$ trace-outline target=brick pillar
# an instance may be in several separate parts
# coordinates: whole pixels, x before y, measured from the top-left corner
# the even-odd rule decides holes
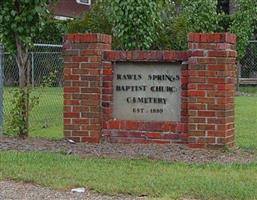
[[[101,84],[102,62],[102,52],[106,50],[111,50],[111,36],[100,34],[92,34],[70,34],[65,36],[64,51],[64,136],[78,142],[82,142],[99,143],[101,132]]]
[[[212,147],[214,148],[228,146],[233,146],[235,130],[234,125],[234,113],[235,77],[236,52],[235,50],[236,36],[229,33],[189,33],[189,47],[191,55],[189,61],[188,107],[189,121],[188,127],[189,133],[189,147],[201,148]]]

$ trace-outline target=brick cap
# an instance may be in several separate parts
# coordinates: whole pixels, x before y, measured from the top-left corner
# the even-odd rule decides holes
[[[128,61],[135,62],[139,61],[146,62],[172,62],[183,61],[187,61],[189,57],[189,52],[185,51],[105,51],[104,54],[104,60],[116,62],[114,61]]]
[[[188,42],[203,43],[224,43],[235,44],[236,42],[236,35],[231,33],[225,32],[223,33],[189,33],[188,36]]]
[[[68,41],[72,43],[96,43],[111,44],[112,42],[112,36],[106,34],[96,33],[72,33],[64,36],[64,40],[65,42]]]

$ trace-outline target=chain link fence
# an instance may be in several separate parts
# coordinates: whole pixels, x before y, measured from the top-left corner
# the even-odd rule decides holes
[[[241,59],[240,64],[240,73],[239,71],[240,83],[242,85],[250,85],[254,84],[257,85],[257,40],[255,41],[250,41],[250,43],[246,50],[246,53],[243,59]]]
[[[4,51],[2,46],[0,43],[0,136],[2,135],[3,131],[3,118],[4,120],[3,115],[4,115],[3,112],[3,63],[4,65],[3,59],[3,57],[4,59],[3,54]]]
[[[63,131],[63,68],[62,45],[44,44],[35,44],[33,49],[30,54],[29,61],[31,65],[30,77],[32,89],[31,96],[35,96],[39,99],[38,103],[32,110],[30,114],[30,131],[31,135],[35,136],[55,138],[58,139],[62,137]],[[4,114],[4,133],[8,132],[6,124],[8,124],[8,120],[11,118],[10,111],[12,107],[13,92],[16,87],[17,89],[19,82],[19,70],[15,60],[15,57],[8,53],[4,52],[3,55],[3,74],[4,98],[3,102]],[[44,86],[47,81],[47,87]]]

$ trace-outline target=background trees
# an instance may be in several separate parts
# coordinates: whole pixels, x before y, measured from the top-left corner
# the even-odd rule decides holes
[[[187,49],[187,34],[190,32],[208,32],[229,31],[235,33],[238,37],[238,44],[237,49],[239,53],[239,58],[242,58],[249,40],[256,30],[257,18],[257,2],[250,0],[235,0],[231,1],[225,0],[163,0],[159,1],[149,0],[140,0],[136,1],[130,0],[97,0],[93,9],[81,20],[75,20],[68,25],[69,32],[98,32],[112,34],[114,39],[114,48],[119,49],[173,49],[178,50]]]

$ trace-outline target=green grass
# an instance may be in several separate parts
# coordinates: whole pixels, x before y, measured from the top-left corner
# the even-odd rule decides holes
[[[257,86],[253,85],[255,86],[241,86],[239,89],[240,93],[241,92],[252,94],[257,94]]]
[[[83,186],[108,195],[125,194],[129,194],[137,196],[144,195],[152,197],[164,197],[168,198],[193,197],[203,199],[257,199],[257,164],[241,165],[220,165],[216,164],[208,165],[192,165],[144,160],[121,160],[99,159],[89,159],[83,160],[77,157],[65,156],[60,154],[42,153],[28,153],[0,152],[0,179],[6,179],[10,178],[17,181],[31,182],[57,189],[69,189],[73,187],[81,187]]]
[[[241,97],[237,97],[236,100],[236,141],[238,146],[245,149],[250,149],[257,150],[257,96],[253,97],[254,96],[248,97],[243,96]]]
[[[39,105],[36,105],[32,111],[30,117],[30,130],[31,136],[36,137],[40,137],[52,139],[59,139],[63,138],[63,88],[35,88],[31,95],[39,97]],[[5,120],[12,116],[9,115],[11,106],[12,92],[11,94],[12,88],[5,88],[4,95],[4,102]]]

